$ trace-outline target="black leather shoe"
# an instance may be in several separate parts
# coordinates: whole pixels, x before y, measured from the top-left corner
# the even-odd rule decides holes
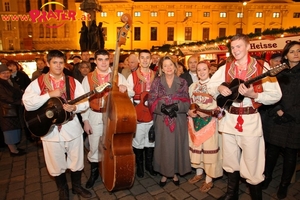
[[[166,185],[167,181],[167,180],[164,182],[160,181],[159,183],[160,187],[164,187]]]
[[[25,150],[20,148],[18,148],[16,149],[20,152],[25,152]]]
[[[173,178],[173,181],[174,185],[179,186],[180,184],[180,183],[179,179],[175,181]]]
[[[20,156],[24,155],[27,153],[24,151],[20,151],[17,153],[10,152],[11,157]]]
[[[278,199],[282,199],[286,198],[287,195],[288,185],[286,186],[282,186],[281,183],[277,192],[277,195]]]
[[[269,185],[272,180],[272,178],[265,178],[265,179],[262,184],[262,190],[263,190],[267,189]]]

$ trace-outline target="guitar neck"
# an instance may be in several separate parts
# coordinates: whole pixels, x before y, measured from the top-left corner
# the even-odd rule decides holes
[[[245,85],[248,86],[251,84],[256,82],[260,80],[261,79],[262,79],[267,76],[269,76],[269,73],[271,72],[268,71],[264,73],[255,77],[256,78],[253,78],[244,82]]]
[[[72,105],[90,96],[94,94],[95,92],[95,90],[93,90],[79,97],[72,100],[68,101],[68,104]]]

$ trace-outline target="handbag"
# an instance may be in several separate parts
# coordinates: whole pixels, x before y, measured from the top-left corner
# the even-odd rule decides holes
[[[153,143],[155,140],[155,130],[154,125],[152,125],[149,130],[148,135],[149,142]]]
[[[7,117],[5,118],[12,117],[17,117],[18,115],[17,106],[12,104],[3,104],[1,105],[2,113],[3,117]]]

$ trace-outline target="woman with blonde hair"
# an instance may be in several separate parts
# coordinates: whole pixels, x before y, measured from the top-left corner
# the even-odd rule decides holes
[[[186,114],[189,108],[190,102],[188,91],[188,86],[186,81],[176,75],[177,66],[177,62],[173,61],[169,56],[165,56],[159,60],[159,76],[152,82],[149,94],[148,105],[151,113],[153,113],[153,122],[155,129],[155,141],[153,165],[155,171],[159,172],[162,176],[159,186],[163,187],[165,186],[169,177],[173,179],[173,183],[177,186],[179,185],[179,181],[178,174],[183,175],[191,171],[188,142],[187,125],[187,119]]]

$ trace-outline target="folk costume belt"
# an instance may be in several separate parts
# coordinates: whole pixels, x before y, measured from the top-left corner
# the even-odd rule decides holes
[[[245,115],[257,113],[257,109],[256,109],[252,107],[238,107],[230,106],[228,110],[229,113],[234,114],[240,115],[238,114]]]
[[[98,113],[102,113],[105,112],[105,108],[101,108],[97,109],[90,108],[91,110]]]

